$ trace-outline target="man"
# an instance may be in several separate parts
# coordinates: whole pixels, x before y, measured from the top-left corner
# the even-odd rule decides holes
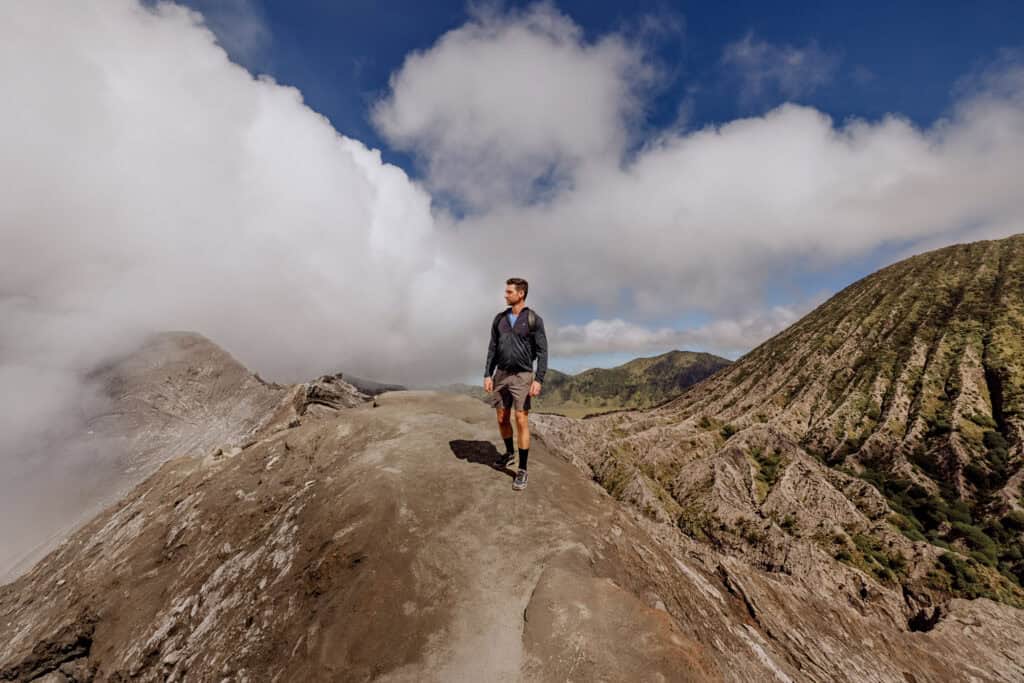
[[[514,409],[519,444],[519,468],[513,483],[513,490],[523,490],[527,484],[527,469],[530,438],[528,419],[531,397],[540,394],[547,367],[547,342],[542,318],[524,304],[529,289],[527,281],[521,278],[511,278],[506,281],[505,298],[508,307],[493,319],[485,369],[484,390],[492,395],[491,401],[496,410],[499,429],[507,451],[497,457],[494,465],[502,470],[515,462],[510,409]],[[536,376],[533,371],[533,360],[538,360]]]

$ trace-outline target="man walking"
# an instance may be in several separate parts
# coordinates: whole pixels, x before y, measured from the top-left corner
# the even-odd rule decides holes
[[[499,429],[507,450],[498,457],[493,465],[503,470],[515,462],[515,457],[510,410],[514,409],[519,444],[519,468],[513,483],[513,490],[523,490],[527,484],[527,469],[530,438],[528,419],[531,397],[539,395],[547,366],[547,342],[542,318],[524,305],[528,290],[528,282],[521,278],[511,278],[506,281],[505,300],[509,306],[495,317],[492,323],[485,370],[484,390],[492,395],[491,401],[496,410]],[[533,371],[533,359],[537,361],[536,377]]]

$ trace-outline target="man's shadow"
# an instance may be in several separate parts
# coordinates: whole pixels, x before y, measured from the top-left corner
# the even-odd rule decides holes
[[[493,464],[499,453],[493,443],[486,441],[457,439],[449,442],[450,447],[455,456],[461,460],[486,466],[491,469],[496,469]],[[506,467],[501,469],[508,477],[515,478],[515,473]]]

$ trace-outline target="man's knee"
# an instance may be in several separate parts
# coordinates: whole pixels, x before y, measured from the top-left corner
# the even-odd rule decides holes
[[[520,410],[516,409],[515,412],[515,419],[517,424],[521,424],[525,425],[528,421],[528,410]]]
[[[499,423],[503,425],[507,424],[511,424],[509,412],[506,408],[498,408],[496,411],[497,415],[497,419]]]

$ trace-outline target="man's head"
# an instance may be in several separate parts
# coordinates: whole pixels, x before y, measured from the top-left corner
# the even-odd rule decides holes
[[[505,294],[506,302],[511,306],[515,305],[526,298],[528,291],[528,283],[525,279],[519,278],[509,278],[506,282]]]

